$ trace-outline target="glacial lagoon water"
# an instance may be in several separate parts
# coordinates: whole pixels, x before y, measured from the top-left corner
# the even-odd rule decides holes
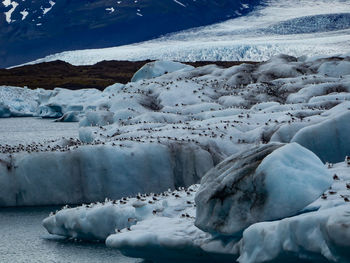
[[[140,262],[140,260],[124,257],[119,251],[112,249],[106,247],[104,243],[78,242],[57,236],[50,235],[42,225],[42,221],[51,211],[55,211],[58,207],[38,207],[34,208],[0,208],[0,262],[3,263],[92,263],[109,263],[113,262],[124,263],[131,263]]]
[[[71,138],[78,138],[78,123],[73,123],[55,122],[51,119],[45,119],[28,117],[26,118],[0,118],[0,144],[28,144],[32,142],[40,142],[44,141],[60,139],[62,137]]]

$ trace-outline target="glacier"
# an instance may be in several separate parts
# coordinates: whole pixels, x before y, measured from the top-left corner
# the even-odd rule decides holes
[[[50,55],[29,63],[30,64],[58,60],[62,60],[75,65],[91,65],[104,60],[144,60],[148,59],[157,60],[195,61],[204,60],[213,61],[217,60],[232,61],[242,60],[265,61],[276,55],[283,53],[298,57],[303,56],[327,55],[331,56],[350,52],[350,28],[349,21],[350,5],[348,1],[334,0],[323,0],[319,1],[307,0],[271,0],[257,7],[250,14],[213,25],[196,28],[166,35],[157,39],[123,46],[100,49],[92,49],[69,51]]]

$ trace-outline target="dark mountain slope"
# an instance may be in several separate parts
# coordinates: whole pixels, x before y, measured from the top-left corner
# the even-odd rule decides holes
[[[119,0],[6,0],[0,4],[0,67],[5,67],[26,62],[50,54],[70,50],[115,46],[148,40],[167,33],[199,26],[210,24],[248,13],[262,1],[260,0]]]

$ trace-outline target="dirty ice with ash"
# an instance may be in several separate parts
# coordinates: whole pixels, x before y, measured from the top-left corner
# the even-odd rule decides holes
[[[246,15],[213,25],[186,30],[182,32],[169,34],[153,40],[129,45],[100,49],[89,49],[63,52],[47,56],[30,63],[36,63],[48,61],[61,60],[68,62],[74,65],[90,65],[103,60],[123,60],[164,59],[181,61],[216,60],[247,60],[262,61],[281,53],[297,56],[308,55],[332,55],[350,52],[350,2],[341,0],[270,0],[262,1],[261,5],[256,5],[253,11]]]

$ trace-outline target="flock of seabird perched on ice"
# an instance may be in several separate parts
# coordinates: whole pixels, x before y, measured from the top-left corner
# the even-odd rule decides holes
[[[86,145],[100,145],[107,144],[114,147],[126,147],[126,142],[147,143],[193,143],[205,147],[206,140],[215,139],[228,140],[234,144],[257,143],[268,143],[268,138],[263,137],[258,139],[243,135],[246,132],[264,126],[269,127],[276,130],[281,125],[296,122],[311,121],[308,117],[318,115],[342,101],[340,100],[326,103],[297,105],[285,103],[290,92],[283,92],[276,88],[276,83],[268,82],[256,82],[255,75],[250,72],[258,66],[254,65],[245,65],[242,70],[237,73],[235,84],[229,85],[229,78],[225,77],[214,78],[213,76],[207,77],[211,68],[206,66],[202,71],[194,72],[173,79],[147,80],[136,83],[130,83],[109,95],[108,100],[119,99],[130,100],[130,105],[138,104],[137,108],[130,106],[123,110],[132,112],[131,116],[120,118],[113,124],[115,128],[107,128],[103,125],[91,124],[95,138],[94,142],[83,142],[78,139],[73,138],[40,143],[33,143],[26,145],[0,145],[0,154],[11,154],[23,152],[31,153],[46,152],[67,152]],[[314,85],[329,81],[329,76],[305,75],[288,80],[291,86],[300,81],[301,85]],[[262,109],[251,110],[252,106],[265,101],[257,98],[262,94],[270,100],[278,102],[284,109],[277,109],[266,112]],[[189,87],[189,94],[175,98],[174,101],[163,103],[159,98],[162,94],[166,94],[182,86]],[[224,97],[240,97],[243,102],[239,105],[226,105],[219,100]],[[161,121],[155,120],[142,120],[143,115],[150,112],[162,114]],[[237,109],[237,113],[221,117],[220,112]],[[111,111],[109,103],[102,103],[100,108],[106,111]],[[229,134],[232,129],[242,130],[241,136]],[[281,79],[278,84],[281,86],[288,82]],[[330,88],[329,93],[341,88],[341,85],[336,88]],[[203,108],[193,110],[193,106],[198,106]],[[59,141],[67,141],[62,146]]]
[[[104,135],[102,132],[98,134],[105,140],[98,139],[90,143],[82,142],[78,139],[72,138],[67,139],[63,137],[61,140],[68,141],[64,147],[58,144],[51,146],[52,143],[56,143],[54,139],[46,143],[37,143],[33,142],[27,145],[22,144],[16,145],[0,145],[0,153],[5,154],[10,154],[22,152],[32,153],[45,152],[55,152],[53,151],[65,152],[76,149],[81,146],[90,145],[104,145],[108,142],[112,142],[108,145],[121,147],[125,146],[120,142],[129,141],[143,143],[165,143],[170,141],[177,142],[191,143],[200,144],[200,141],[196,139],[202,137],[228,139],[237,143],[245,143],[246,139],[236,139],[231,136],[229,136],[224,132],[241,124],[250,126],[251,122],[244,122],[236,120],[220,120],[217,124],[208,123],[204,125],[199,124],[195,126],[191,126],[190,122],[182,122],[182,121],[170,123],[164,128],[136,128],[135,131],[139,132],[140,136],[127,136],[127,134]],[[302,121],[302,116],[295,116],[291,113],[287,111],[286,115],[290,116],[289,120],[280,121],[277,119],[270,119],[261,124],[256,121],[255,126],[263,125],[291,123],[297,121],[297,120]],[[176,130],[184,131],[189,135],[185,136],[174,136],[162,135],[153,136],[154,133],[161,133],[162,131],[171,132]],[[250,117],[249,113],[244,114],[243,112],[237,117],[241,119],[249,119]],[[136,124],[156,124],[158,123],[143,121]],[[101,132],[105,130],[102,126],[98,128]],[[124,122],[121,126],[128,126]],[[99,132],[95,131],[94,133],[96,134]]]
[[[166,200],[171,202],[178,199],[178,200],[185,205],[179,211],[178,216],[179,218],[195,220],[195,216],[186,212],[180,212],[182,211],[186,211],[186,208],[197,207],[194,201],[194,197],[198,189],[199,185],[193,185],[187,188],[181,187],[173,191],[171,189],[161,193],[146,193],[142,194],[140,193],[133,197],[124,197],[118,200],[112,200],[107,198],[102,202],[94,202],[90,204],[84,204],[76,208],[79,209],[90,209],[107,205],[112,205],[119,206],[130,205],[136,208],[140,208],[147,205],[153,205],[160,202],[160,203]],[[332,189],[331,186],[320,198],[325,201],[330,196],[337,199],[337,191]],[[350,190],[350,182],[342,180],[336,173],[333,176],[334,182],[343,182],[345,185],[345,189]],[[156,207],[151,211],[153,215],[161,216],[164,208],[162,206]],[[346,194],[339,194],[338,198],[342,198],[346,202],[350,202],[350,195]],[[116,234],[121,233],[124,231],[133,231],[129,226],[124,229],[115,229]],[[345,164],[350,168],[350,156],[345,156]],[[137,222],[137,218],[127,218],[131,225]],[[71,208],[69,205],[62,206],[62,210]],[[331,169],[333,168],[333,164],[327,163],[328,168]],[[60,210],[54,211],[56,212],[51,212],[49,216],[53,216]]]
[[[110,205],[130,205],[136,208],[140,208],[147,205],[154,205],[158,203],[162,203],[165,199],[166,200],[171,202],[172,200],[177,201],[184,202],[184,206],[183,211],[186,208],[196,207],[194,200],[194,197],[198,187],[198,185],[193,185],[187,188],[181,187],[172,191],[170,189],[164,192],[160,193],[147,193],[143,194],[139,193],[134,197],[124,197],[118,200],[111,200],[107,198],[102,202],[94,202],[90,204],[83,204],[77,208],[80,209],[91,209],[99,206]],[[163,206],[155,206],[152,210],[152,215],[161,215],[163,211]],[[179,213],[179,217],[182,218],[194,219],[194,216],[186,212],[182,213]],[[128,221],[134,223],[138,219],[133,218],[129,218]],[[62,206],[62,210],[72,208],[68,205]],[[59,210],[50,213],[50,217],[51,216],[55,215]],[[122,230],[116,228],[116,233],[120,233]],[[132,231],[128,226],[127,230]]]

